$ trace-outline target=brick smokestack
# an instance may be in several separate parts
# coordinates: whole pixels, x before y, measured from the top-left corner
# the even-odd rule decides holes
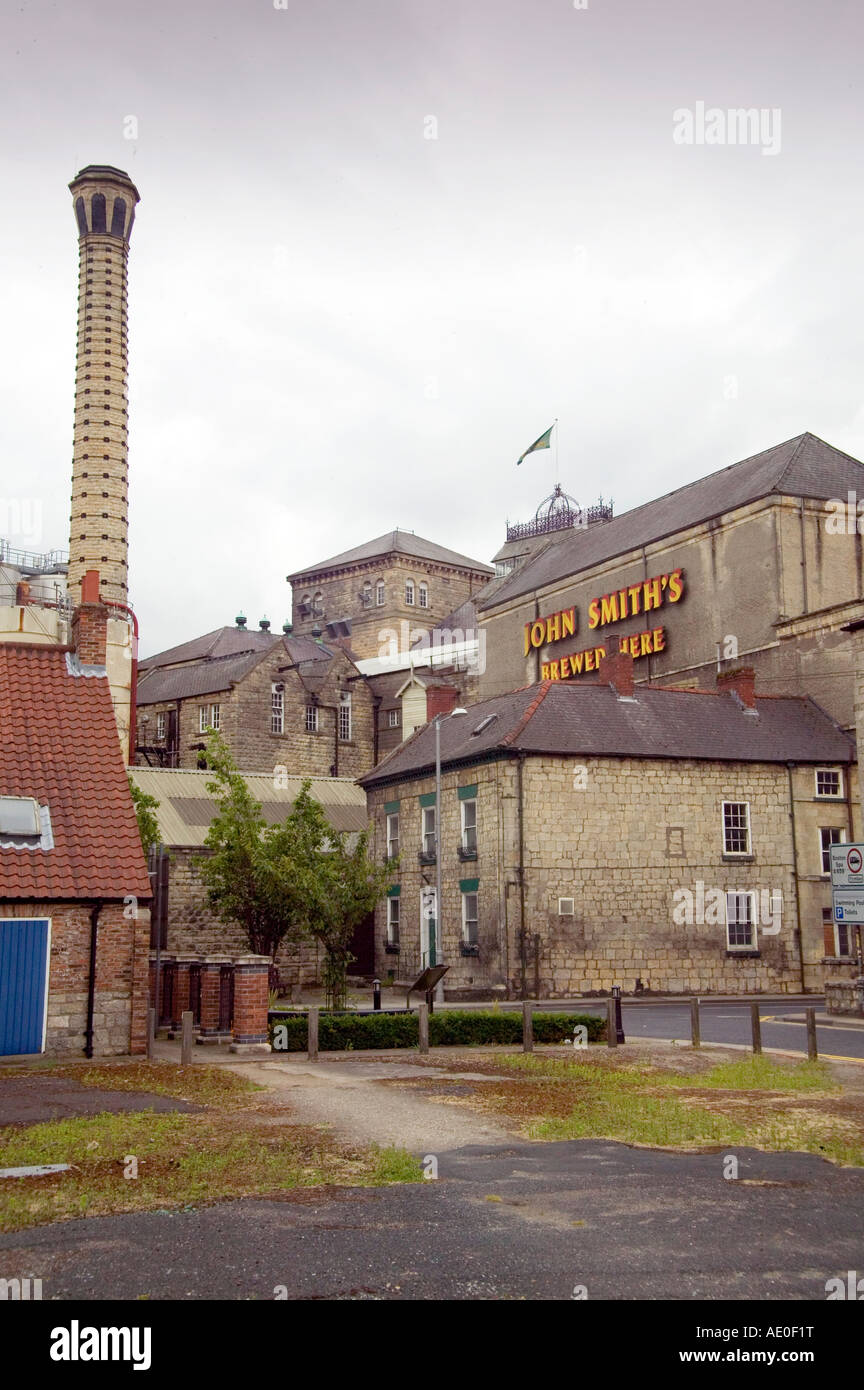
[[[427,723],[439,715],[449,714],[456,706],[459,691],[455,687],[447,686],[429,686],[426,691],[427,707]]]
[[[128,503],[127,499],[128,437],[127,380],[127,264],[130,235],[139,194],[126,173],[110,166],[92,165],[82,169],[70,185],[79,235],[79,282],[75,409],[68,591],[73,604],[81,599],[81,585],[85,572],[98,566],[102,600],[128,604]]]
[[[84,576],[81,587],[81,602],[74,610],[71,635],[73,649],[83,665],[106,666],[108,610],[100,598],[100,577],[97,571],[89,569]]]
[[[600,671],[605,680],[611,684],[619,696],[633,696],[634,690],[633,659],[629,652],[613,651],[608,653],[602,660]]]
[[[753,667],[742,667],[735,669],[718,673],[716,679],[716,687],[719,693],[735,692],[744,706],[754,710],[756,706],[755,689],[755,673]]]

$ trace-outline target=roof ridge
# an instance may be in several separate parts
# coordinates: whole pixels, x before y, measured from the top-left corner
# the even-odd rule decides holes
[[[553,684],[561,684],[548,679],[541,682],[537,695],[528,705],[517,723],[511,731],[499,740],[499,746],[511,746],[515,740],[524,730],[548,694]],[[525,687],[529,689],[533,687]]]
[[[794,463],[803,447],[806,440],[816,438],[806,431],[797,437],[797,444],[786,464],[784,465],[774,483],[774,489],[779,490],[786,475]]]

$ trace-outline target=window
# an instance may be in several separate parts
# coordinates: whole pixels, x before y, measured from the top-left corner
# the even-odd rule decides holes
[[[466,946],[476,947],[478,943],[478,892],[462,892],[462,943]]]
[[[272,734],[280,735],[284,733],[284,684],[275,682],[271,687],[271,707],[270,730]]]
[[[569,898],[558,898],[558,912],[559,916],[573,916],[575,911],[575,899],[571,897]]]
[[[386,820],[387,858],[392,859],[397,857],[399,853],[399,812],[392,812],[387,815]]]
[[[422,811],[422,824],[423,854],[434,854],[436,850],[436,810],[435,805],[424,807]]]
[[[463,851],[476,852],[477,848],[477,800],[461,800],[461,817],[462,847]]]
[[[206,733],[209,727],[218,731],[221,726],[221,706],[217,702],[210,705],[203,705],[199,706],[199,733]]]
[[[819,827],[821,865],[821,872],[826,875],[830,875],[831,867],[830,847],[834,844],[844,843],[845,833],[843,829],[835,827]]]
[[[339,724],[339,737],[340,741],[350,741],[352,736],[352,724],[351,693],[343,693],[340,697],[340,702],[338,714]]]
[[[393,709],[388,712],[388,727],[394,728],[399,726],[399,709]]]
[[[856,950],[855,930],[851,924],[844,922],[835,922],[832,908],[822,908],[822,919],[824,943],[824,953],[827,958],[839,957],[854,958]]]
[[[164,740],[166,735],[166,728],[167,716],[166,712],[161,712],[157,714],[156,723],[156,734],[158,740]]]
[[[39,805],[34,798],[11,796],[0,797],[0,834],[32,838],[41,837],[41,825]]]
[[[414,581],[410,579],[406,581],[405,588],[405,599],[406,605],[413,606],[415,603],[415,588]]]
[[[839,797],[843,796],[842,778],[839,770],[821,768],[816,770],[816,797]]]
[[[385,602],[385,586],[383,582],[378,582],[376,585],[376,606],[384,606]]]
[[[428,601],[428,586],[424,583],[420,583],[418,591],[418,606],[422,608],[426,608],[429,606]]]
[[[753,895],[748,892],[731,892],[726,895],[727,944],[729,950],[756,950],[756,932],[753,917]]]
[[[387,898],[387,931],[386,944],[390,947],[399,947],[400,913],[400,897],[397,895]]]
[[[372,586],[370,581],[366,581],[363,586],[360,597],[361,597],[361,602],[364,607],[370,607],[372,604]]]
[[[307,733],[318,732],[318,707],[314,705],[307,705],[305,709],[305,728]]]
[[[728,855],[744,855],[750,853],[749,803],[723,802],[723,852]]]

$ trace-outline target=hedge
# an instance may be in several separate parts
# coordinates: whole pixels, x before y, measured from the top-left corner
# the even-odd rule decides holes
[[[418,1021],[416,1012],[401,1014],[374,1013],[364,1014],[329,1014],[322,1011],[319,1017],[319,1050],[324,1051],[406,1048],[418,1046]],[[455,1045],[522,1044],[522,1011],[444,1010],[434,1012],[429,1019],[429,1040],[431,1046]],[[600,1016],[537,1011],[533,1015],[534,1040],[538,1043],[561,1043],[572,1038],[575,1026],[585,1025],[589,1042],[596,1042],[605,1037],[605,1018]],[[274,1043],[274,1027],[285,1027],[280,1051],[299,1052],[307,1049],[307,1019],[305,1013],[289,1015],[277,1010],[270,1014],[270,1042]]]

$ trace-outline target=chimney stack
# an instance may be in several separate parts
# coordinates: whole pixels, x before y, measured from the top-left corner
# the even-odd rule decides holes
[[[79,281],[75,411],[68,589],[73,604],[82,599],[81,586],[85,573],[98,565],[101,600],[128,604],[127,389],[127,263],[130,235],[139,193],[126,173],[111,166],[91,165],[81,170],[70,185],[79,235]]]
[[[427,722],[433,720],[436,716],[449,714],[456,706],[459,692],[454,686],[429,686],[426,691],[427,711]]]
[[[718,672],[716,679],[716,687],[719,693],[735,693],[746,708],[756,709],[755,686],[755,673],[753,667],[741,667],[724,672]]]
[[[83,665],[106,666],[107,652],[107,631],[108,611],[100,596],[100,577],[97,571],[88,569],[83,578],[81,588],[81,602],[73,612],[71,637],[74,650]]]
[[[629,652],[615,651],[609,653],[602,659],[600,673],[608,683],[612,685],[619,697],[632,697],[634,693],[633,659]]]

